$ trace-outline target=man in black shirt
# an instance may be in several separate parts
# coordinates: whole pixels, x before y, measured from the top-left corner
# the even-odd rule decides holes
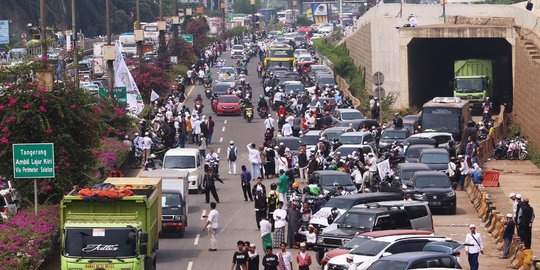
[[[277,255],[273,254],[272,251],[272,247],[267,247],[266,250],[266,254],[263,258],[262,262],[264,269],[265,270],[277,270],[278,268],[279,263]]]
[[[231,270],[247,270],[249,262],[248,261],[249,257],[248,253],[244,249],[244,242],[242,241],[238,241],[237,244],[238,251],[234,252],[231,268]]]

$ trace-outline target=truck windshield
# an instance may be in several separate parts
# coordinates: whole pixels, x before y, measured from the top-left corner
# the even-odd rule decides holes
[[[65,243],[64,256],[69,257],[100,258],[109,258],[116,257],[123,258],[136,256],[136,233],[135,229],[127,228],[67,228],[65,235]]]
[[[167,194],[165,192],[162,196],[162,208],[181,207],[182,205],[180,195],[176,193],[171,193]]]
[[[193,156],[166,156],[164,160],[163,168],[168,169],[184,169],[195,168],[195,157]]]
[[[481,91],[485,88],[484,85],[484,79],[480,77],[476,78],[456,78],[456,90],[460,92],[468,92]]]
[[[460,132],[460,123],[462,118],[461,109],[447,108],[424,108],[422,115],[422,130],[426,132],[448,132],[456,134]]]

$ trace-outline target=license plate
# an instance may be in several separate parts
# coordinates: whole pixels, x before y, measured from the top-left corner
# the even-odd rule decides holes
[[[429,202],[429,205],[436,206],[441,206],[441,202]]]

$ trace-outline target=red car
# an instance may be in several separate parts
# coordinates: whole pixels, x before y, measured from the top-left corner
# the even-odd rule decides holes
[[[218,115],[241,115],[241,108],[240,101],[238,97],[234,95],[221,95],[217,100],[215,107],[215,113]]]
[[[373,231],[364,233],[352,239],[347,243],[341,247],[329,251],[325,253],[323,258],[320,263],[323,268],[325,264],[327,264],[330,259],[334,257],[348,253],[353,249],[367,241],[371,239],[380,237],[398,235],[433,235],[433,232],[428,231],[414,230],[383,230],[381,231]]]

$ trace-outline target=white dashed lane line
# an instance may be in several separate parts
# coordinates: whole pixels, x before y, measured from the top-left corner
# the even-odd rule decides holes
[[[222,132],[225,132],[225,126],[222,127]]]
[[[190,260],[188,264],[187,270],[192,270],[193,264],[192,260],[191,262]]]
[[[206,211],[207,211],[205,208],[202,212],[201,216],[201,220],[204,220],[206,215]]]
[[[220,140],[219,140],[221,144],[223,141],[223,137],[220,137]]]
[[[197,234],[194,241],[194,245],[197,246],[199,244],[200,234]]]

